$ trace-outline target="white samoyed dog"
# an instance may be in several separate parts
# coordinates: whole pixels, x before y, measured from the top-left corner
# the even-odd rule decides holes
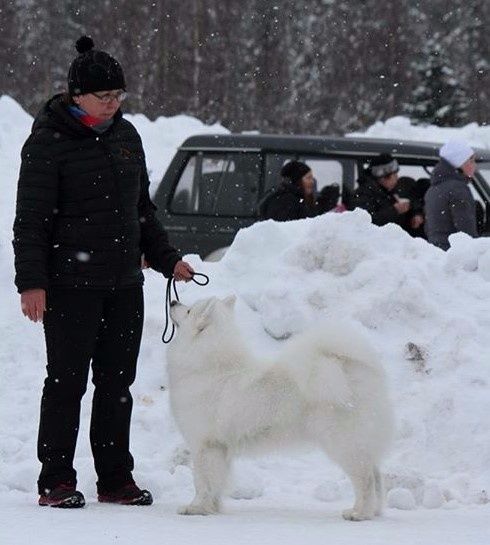
[[[255,357],[247,348],[234,319],[234,295],[222,300],[212,298],[198,302],[190,307],[173,301],[170,313],[178,332],[167,350],[170,402],[175,419],[191,452],[196,494],[192,502],[178,511],[183,515],[205,515],[219,512],[222,494],[233,458],[245,454],[254,454],[306,443],[317,445],[346,472],[352,482],[355,494],[355,505],[342,513],[347,520],[365,520],[381,513],[383,501],[383,489],[379,463],[388,446],[392,433],[392,409],[388,398],[384,374],[374,351],[355,325],[342,322],[326,322],[286,342],[283,350],[274,360],[266,361]]]

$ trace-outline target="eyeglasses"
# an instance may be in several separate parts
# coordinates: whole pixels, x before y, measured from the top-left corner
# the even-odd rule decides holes
[[[89,93],[94,96],[101,102],[105,104],[108,104],[114,100],[120,102],[124,101],[127,97],[128,93],[124,91],[119,91],[115,93],[105,93],[101,95],[94,93]]]

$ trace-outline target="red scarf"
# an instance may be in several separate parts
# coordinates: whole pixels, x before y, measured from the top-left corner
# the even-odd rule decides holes
[[[91,128],[95,126],[99,125],[105,122],[104,120],[90,115],[82,109],[77,106],[71,105],[69,109],[73,116],[80,120],[80,122],[86,126]]]

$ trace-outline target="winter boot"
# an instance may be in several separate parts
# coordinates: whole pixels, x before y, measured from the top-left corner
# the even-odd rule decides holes
[[[151,505],[153,501],[151,493],[147,490],[142,490],[133,482],[131,482],[114,491],[99,491],[98,496],[98,501],[105,503],[114,503],[124,505]]]
[[[85,500],[83,494],[75,489],[74,485],[61,484],[48,491],[48,489],[45,494],[40,495],[38,503],[41,506],[47,506],[63,508],[82,508],[85,504]]]

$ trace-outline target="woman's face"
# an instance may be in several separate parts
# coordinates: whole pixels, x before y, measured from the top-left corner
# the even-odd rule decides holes
[[[120,98],[123,92],[122,90],[113,90],[109,91],[102,91],[95,93],[89,93],[82,95],[74,96],[73,99],[75,103],[91,116],[106,121],[112,118],[120,107],[121,100]]]
[[[310,170],[308,173],[303,176],[301,180],[301,184],[303,191],[306,196],[312,195],[314,192],[314,179],[313,172]]]
[[[399,173],[395,172],[384,177],[379,179],[379,182],[386,190],[391,191],[397,186],[398,182],[398,174]]]
[[[460,167],[465,176],[470,177],[470,178],[474,176],[476,169],[476,159],[474,154],[470,159],[469,159]]]

